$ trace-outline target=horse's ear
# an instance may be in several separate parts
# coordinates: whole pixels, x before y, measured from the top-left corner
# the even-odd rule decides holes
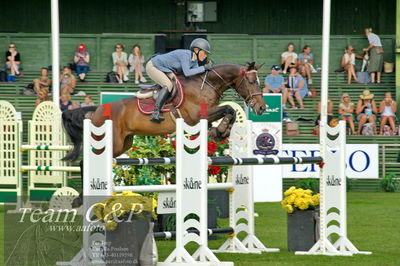
[[[255,68],[257,71],[262,68],[265,64],[264,62],[263,64],[256,66],[255,67]]]
[[[256,69],[255,68],[255,62],[247,62],[247,66],[245,67],[247,67],[247,71],[252,70]]]

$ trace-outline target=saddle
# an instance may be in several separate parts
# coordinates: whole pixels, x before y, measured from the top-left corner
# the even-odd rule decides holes
[[[153,84],[149,85],[139,85],[141,90],[136,94],[136,98],[137,104],[139,110],[142,114],[149,115],[153,114],[154,105],[158,96],[158,92],[161,90],[161,86],[158,84]],[[184,92],[183,87],[180,81],[175,74],[172,80],[173,85],[173,89],[170,96],[167,100],[166,104],[163,107],[161,111],[164,112],[169,112],[173,111],[181,106],[183,102],[184,98]]]

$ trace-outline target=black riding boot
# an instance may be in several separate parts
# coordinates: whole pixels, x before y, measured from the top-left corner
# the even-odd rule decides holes
[[[151,117],[150,119],[151,121],[159,123],[163,121],[164,119],[164,117],[160,115],[160,112],[163,106],[168,98],[170,94],[170,93],[167,87],[165,85],[159,92],[159,94],[156,100],[156,103],[154,108],[154,112]]]

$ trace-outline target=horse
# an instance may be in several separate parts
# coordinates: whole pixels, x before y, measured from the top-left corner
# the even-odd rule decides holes
[[[209,136],[216,140],[222,140],[228,138],[233,124],[236,118],[235,110],[230,105],[218,106],[224,92],[229,88],[233,88],[236,92],[252,110],[256,115],[260,115],[267,109],[261,91],[257,71],[262,66],[257,66],[253,62],[244,65],[229,63],[215,64],[211,70],[191,77],[178,76],[185,92],[183,104],[178,108],[179,114],[187,124],[194,126],[205,115],[209,123]],[[73,143],[74,147],[63,159],[67,161],[74,161],[79,157],[83,136],[83,122],[84,118],[90,118],[94,125],[101,126],[109,117],[113,122],[113,153],[114,157],[121,155],[132,146],[133,136],[138,135],[153,136],[170,134],[175,132],[174,117],[164,114],[165,120],[158,124],[149,120],[150,116],[142,114],[138,109],[136,97],[117,100],[110,103],[111,117],[104,116],[104,106],[92,107],[85,107],[66,111],[62,113],[63,125],[65,130]],[[212,127],[211,123],[223,118],[218,127]],[[202,111],[202,105],[206,107],[206,112]]]

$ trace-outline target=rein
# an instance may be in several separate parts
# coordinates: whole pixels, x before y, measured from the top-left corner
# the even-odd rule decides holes
[[[211,84],[207,79],[208,72],[207,70],[205,74],[203,77],[202,81],[201,90],[203,89],[204,85],[205,84],[206,84],[212,88],[216,93],[218,95],[218,99],[221,99],[223,96],[216,87]],[[244,80],[247,79],[247,74],[254,73],[258,74],[257,70],[253,70],[247,71],[242,70],[240,73],[242,75],[242,79],[240,80],[239,84],[235,90],[238,97],[240,97],[238,93],[242,85]],[[254,106],[254,96],[262,95],[262,92],[258,92],[254,93],[250,93],[250,95],[244,99],[245,103],[250,106]],[[224,82],[223,86],[228,86],[229,88],[230,84],[214,69],[210,69]]]

